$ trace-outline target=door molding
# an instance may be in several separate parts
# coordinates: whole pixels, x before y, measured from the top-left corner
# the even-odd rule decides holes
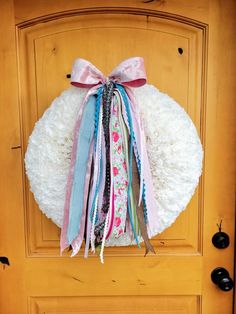
[[[46,15],[40,16],[36,18],[30,19],[26,21],[15,24],[19,28],[25,28],[39,23],[43,23],[57,19],[69,17],[82,15],[103,14],[127,14],[144,16],[149,17],[156,17],[179,22],[196,27],[202,29],[206,34],[208,29],[208,24],[199,21],[183,16],[161,11],[142,8],[122,7],[96,7],[92,8],[84,8],[64,11]]]

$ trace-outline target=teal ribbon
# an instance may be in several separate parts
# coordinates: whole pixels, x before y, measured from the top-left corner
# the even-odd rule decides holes
[[[94,129],[96,97],[94,96],[90,96],[88,101],[85,106],[82,118],[78,136],[76,157],[74,173],[73,182],[70,201],[69,216],[69,221],[67,233],[67,240],[70,245],[79,233],[80,229],[80,222],[81,220],[84,202],[84,190],[87,165],[91,143],[94,135]]]

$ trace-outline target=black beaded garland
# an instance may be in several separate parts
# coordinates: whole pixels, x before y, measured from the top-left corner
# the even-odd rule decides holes
[[[103,198],[103,203],[102,210],[106,215],[109,209],[110,191],[110,174],[111,176],[110,169],[110,132],[109,127],[110,123],[111,105],[112,98],[114,90],[114,84],[112,81],[108,81],[104,88],[102,99],[103,101],[102,105],[103,107],[103,115],[102,122],[104,133],[105,144],[106,156],[106,169],[105,178],[106,176]],[[97,246],[102,243],[101,242],[103,237],[105,222],[105,218],[101,223],[96,226],[94,231],[95,237],[95,246]]]
[[[103,97],[103,118],[102,122],[104,131],[105,144],[106,150],[106,177],[104,193],[104,202],[102,210],[105,213],[107,213],[109,209],[110,189],[110,135],[109,126],[110,122],[111,104],[112,97],[114,89],[114,84],[112,81],[108,81],[104,88]]]

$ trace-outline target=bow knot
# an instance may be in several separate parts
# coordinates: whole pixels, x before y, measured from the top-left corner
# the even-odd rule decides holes
[[[99,70],[92,64],[88,61],[84,59],[77,59],[74,64],[72,70],[71,80],[71,84],[75,86],[85,88],[89,88],[106,84],[110,81],[129,87],[140,87],[146,83],[146,75],[143,58],[139,57],[134,57],[126,60],[119,64],[111,73],[107,78],[100,70]]]

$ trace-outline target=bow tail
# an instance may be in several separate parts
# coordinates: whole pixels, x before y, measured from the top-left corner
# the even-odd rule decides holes
[[[127,137],[125,133],[124,126],[124,122],[122,121],[121,110],[121,104],[119,96],[115,91],[113,98],[111,108],[110,135],[110,152],[111,174],[111,179],[112,203],[109,210],[111,211],[110,215],[109,228],[107,238],[110,236],[116,238],[125,232],[127,213],[128,184],[127,162],[126,158],[127,144]]]
[[[125,161],[126,169],[127,167],[128,179],[130,176],[129,169],[128,164],[129,166],[129,137],[128,130],[123,117],[122,110],[122,106],[120,106],[120,113],[119,117],[123,140],[124,147]],[[130,189],[128,197],[130,198],[131,209],[132,215],[133,226],[137,236],[140,236],[140,228],[136,211],[135,197],[133,188],[134,184],[138,185],[139,187],[139,182],[134,180],[135,178],[133,177],[131,189]],[[132,227],[129,223],[128,228],[129,231],[133,239],[132,228]],[[133,162],[132,164],[132,168],[133,174],[135,170]],[[133,157],[133,153],[131,151],[131,153]]]
[[[160,228],[159,223],[159,219],[157,213],[157,208],[158,204],[155,198],[152,177],[147,150],[146,139],[144,131],[139,113],[137,103],[134,108],[133,104],[135,104],[135,99],[131,89],[126,88],[127,93],[130,100],[131,113],[135,122],[134,125],[135,133],[137,136],[137,148],[136,152],[141,156],[140,161],[140,166],[142,170],[143,168],[142,174],[142,178],[145,183],[143,186],[142,195],[142,199],[144,208],[145,220],[147,225],[148,233],[149,238],[153,237],[157,232]]]
[[[91,244],[92,251],[95,251],[95,238],[94,233],[95,229],[95,225],[98,219],[99,196],[100,186],[104,180],[103,173],[103,166],[102,145],[102,134],[103,130],[102,125],[102,119],[103,113],[101,103],[102,103],[101,99],[102,95],[102,87],[98,91],[96,102],[95,123],[94,141],[95,141],[94,147],[93,162],[93,180],[91,186],[89,198],[88,203],[87,217],[86,232],[86,240],[85,251],[84,256],[87,257],[90,244]]]
[[[129,222],[131,227],[132,233],[133,236],[138,246],[141,247],[139,241],[137,233],[137,228],[135,223],[137,220],[137,216],[136,211],[133,200],[132,184],[133,182],[133,155],[135,143],[135,136],[133,126],[132,116],[131,115],[129,103],[126,93],[125,89],[120,85],[116,83],[116,87],[119,93],[122,104],[123,110],[123,114],[124,120],[126,123],[127,128],[129,132],[129,142],[128,171],[129,175],[128,188],[128,206]]]
[[[135,151],[137,162],[139,169],[140,180],[142,181],[143,185],[142,190],[140,186],[139,201],[137,205],[137,208],[139,219],[144,220],[145,224],[145,228],[143,227],[141,228],[142,232],[142,236],[145,242],[146,250],[146,254],[150,251],[155,252],[148,239],[149,239],[155,234],[158,229],[159,220],[157,214],[156,203],[153,186],[152,178],[149,161],[147,153],[146,140],[145,135],[140,116],[138,106],[135,101],[135,99],[132,90],[126,88],[127,94],[130,100],[131,115],[133,119],[134,125],[134,129],[136,140],[136,147]],[[140,200],[140,195],[141,197],[141,203]],[[142,211],[142,214],[139,212]]]
[[[109,86],[105,86],[103,93],[103,101],[102,103],[103,113],[101,126],[103,131],[102,135],[102,159],[106,162],[103,162],[103,176],[102,176],[105,180],[104,184],[101,184],[99,190],[100,198],[103,201],[100,203],[98,220],[95,228],[96,246],[96,252],[100,255],[100,259],[103,264],[104,258],[103,256],[106,240],[109,236],[112,230],[114,230],[114,224],[115,200],[114,187],[113,164],[114,161],[113,156],[113,139],[112,135],[113,125],[113,116],[114,100],[112,92],[113,92],[113,85]]]
[[[136,203],[136,209],[138,220],[138,221],[140,228],[141,235],[144,241],[146,251],[145,252],[145,256],[147,255],[149,251],[153,252],[155,255],[155,250],[151,244],[149,240],[147,229],[146,221],[144,213],[144,207],[142,202],[140,205],[138,204],[139,192],[139,188],[138,184],[139,180],[140,180],[136,162],[135,163],[135,158],[133,158],[134,178],[134,183],[133,187],[134,192],[134,196]]]
[[[85,175],[84,195],[84,200],[83,205],[82,214],[80,222],[80,227],[79,232],[77,236],[73,241],[71,245],[72,247],[72,255],[70,256],[75,256],[79,251],[81,247],[84,237],[85,228],[86,222],[86,215],[88,206],[89,192],[89,188],[92,177],[92,162],[94,146],[94,141],[92,141],[90,148],[87,166],[86,177]]]
[[[83,209],[84,201],[84,197],[86,178],[86,174],[87,166],[89,158],[90,148],[93,139],[94,133],[94,129],[95,107],[96,98],[93,96],[91,96],[88,101],[84,109],[78,136],[76,158],[74,171],[74,175],[71,193],[69,213],[69,222],[68,226],[67,235],[68,243],[72,244],[73,241],[77,236],[80,230],[80,225]]]
[[[63,223],[61,231],[60,240],[60,250],[61,254],[69,245],[67,237],[67,231],[69,220],[69,212],[71,193],[74,176],[74,172],[76,157],[77,148],[78,140],[78,135],[83,113],[84,108],[86,104],[87,98],[88,97],[90,93],[88,93],[83,102],[79,110],[73,133],[73,143],[72,147],[71,160],[68,175],[66,189],[65,201],[64,206],[64,212]]]
[[[138,114],[137,107],[134,111],[134,96],[133,98],[129,89],[118,86],[120,92],[126,104],[125,108],[126,110],[126,119],[128,124],[131,125],[128,120],[132,121],[133,132],[133,136],[134,140],[133,143],[135,159],[136,163],[134,163],[136,167],[136,177],[135,175],[135,171],[133,171],[134,175],[134,188],[135,210],[142,237],[144,241],[146,249],[146,255],[149,251],[156,252],[150,243],[149,238],[152,236],[150,231],[154,227],[151,225],[157,223],[158,219],[152,222],[152,218],[156,218],[155,215],[156,210],[155,207],[155,200],[154,196],[150,170],[149,163],[147,155],[145,139],[144,133],[141,124],[141,120]],[[139,193],[137,192],[139,186]],[[129,131],[132,133],[132,130]],[[133,165],[133,169],[135,168]]]
[[[94,119],[95,97],[91,96],[85,101],[79,113],[77,121],[74,130],[74,135],[70,168],[67,183],[67,187],[64,211],[64,217],[61,235],[61,252],[68,246],[72,244],[80,232],[81,220],[83,214],[84,204],[87,195],[85,195],[86,189],[86,180],[88,176],[88,171],[87,166],[88,162],[91,158],[91,147],[94,135]]]

